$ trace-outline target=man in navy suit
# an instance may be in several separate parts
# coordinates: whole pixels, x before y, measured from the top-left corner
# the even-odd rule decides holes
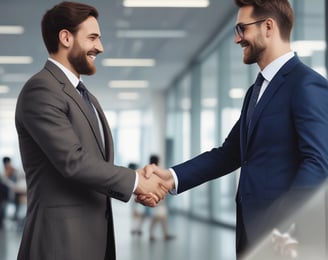
[[[208,181],[223,176],[241,167],[241,172],[236,199],[237,207],[236,250],[238,259],[263,236],[273,228],[293,206],[303,202],[305,198],[301,196],[315,189],[324,182],[328,174],[328,84],[327,80],[301,62],[290,47],[290,36],[293,25],[294,15],[288,0],[234,0],[239,8],[235,30],[234,42],[243,48],[243,60],[245,64],[258,63],[263,80],[260,84],[258,97],[253,97],[256,88],[255,84],[250,87],[245,97],[239,120],[234,125],[222,146],[203,153],[192,159],[169,169],[160,169],[153,166],[148,166],[148,172],[153,171],[158,175],[166,179],[170,186],[176,193],[180,193]],[[251,99],[255,100],[256,107],[250,116],[252,103]],[[140,195],[138,201],[147,204]]]

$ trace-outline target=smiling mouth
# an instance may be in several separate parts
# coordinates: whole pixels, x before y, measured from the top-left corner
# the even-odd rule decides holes
[[[97,55],[99,52],[95,51],[91,51],[87,53],[87,55],[90,59],[94,61],[95,60]]]
[[[92,59],[94,61],[96,58],[96,56],[94,55],[88,55],[88,57]]]

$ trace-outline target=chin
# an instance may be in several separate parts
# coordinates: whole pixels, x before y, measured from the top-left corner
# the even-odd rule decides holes
[[[84,74],[87,75],[92,75],[96,73],[96,67],[94,66],[89,66],[87,70],[87,72],[86,70]]]
[[[244,64],[249,64],[247,65],[253,64],[257,62],[256,59],[251,58],[249,57],[245,57],[245,55],[243,60]]]
[[[248,59],[245,57],[243,59],[244,64],[250,64]]]
[[[90,70],[90,75],[92,75],[96,73],[96,68],[95,67]]]

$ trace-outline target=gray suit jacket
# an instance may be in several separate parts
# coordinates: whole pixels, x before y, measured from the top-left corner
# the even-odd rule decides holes
[[[110,197],[127,202],[132,194],[135,181],[135,173],[130,169],[113,165],[113,144],[110,130],[101,107],[94,96],[90,97],[99,115],[104,131],[105,146],[101,139],[100,131],[97,122],[75,88],[60,69],[48,60],[44,68],[27,82],[23,88],[18,98],[16,110],[16,123],[22,160],[27,180],[27,188],[28,206],[25,226],[18,256],[18,260],[102,260],[115,259],[115,251],[113,225]]]

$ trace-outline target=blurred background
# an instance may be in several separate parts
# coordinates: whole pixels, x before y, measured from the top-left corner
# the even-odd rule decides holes
[[[242,49],[233,42],[233,32],[237,11],[233,0],[95,0],[91,1],[79,1],[95,6],[100,12],[99,22],[105,51],[96,58],[97,74],[83,78],[91,92],[97,96],[106,114],[113,134],[115,146],[115,163],[126,167],[131,163],[141,166],[147,164],[151,153],[160,156],[160,166],[167,167],[188,159],[221,143],[238,117],[245,92],[255,78],[258,71],[257,65],[247,66],[242,63]],[[234,259],[235,195],[238,172],[198,187],[176,197],[169,197],[167,203],[170,215],[169,226],[176,238],[168,243],[151,245],[148,240],[148,220],[145,225],[143,238],[131,237],[130,230],[133,225],[133,201],[127,204],[115,202],[118,236],[117,240],[119,260],[132,259],[134,250],[142,254],[135,259],[157,259],[175,257],[179,248],[181,256],[176,259],[228,259]],[[59,2],[52,0],[0,0],[0,157],[9,156],[15,168],[23,175],[14,120],[15,106],[18,94],[27,79],[42,68],[47,58],[47,53],[41,37],[40,25],[43,13]],[[327,8],[325,0],[291,0],[296,19],[292,37],[292,47],[304,62],[326,77],[327,69],[326,61],[327,31]],[[20,237],[20,226],[9,218],[14,214],[14,205],[10,202],[6,209],[7,222],[4,231],[0,229],[0,260],[14,260]],[[216,243],[205,243],[203,236],[211,237]],[[20,215],[25,216],[23,206]],[[123,249],[127,245],[131,250]],[[166,255],[173,250],[173,255]]]

